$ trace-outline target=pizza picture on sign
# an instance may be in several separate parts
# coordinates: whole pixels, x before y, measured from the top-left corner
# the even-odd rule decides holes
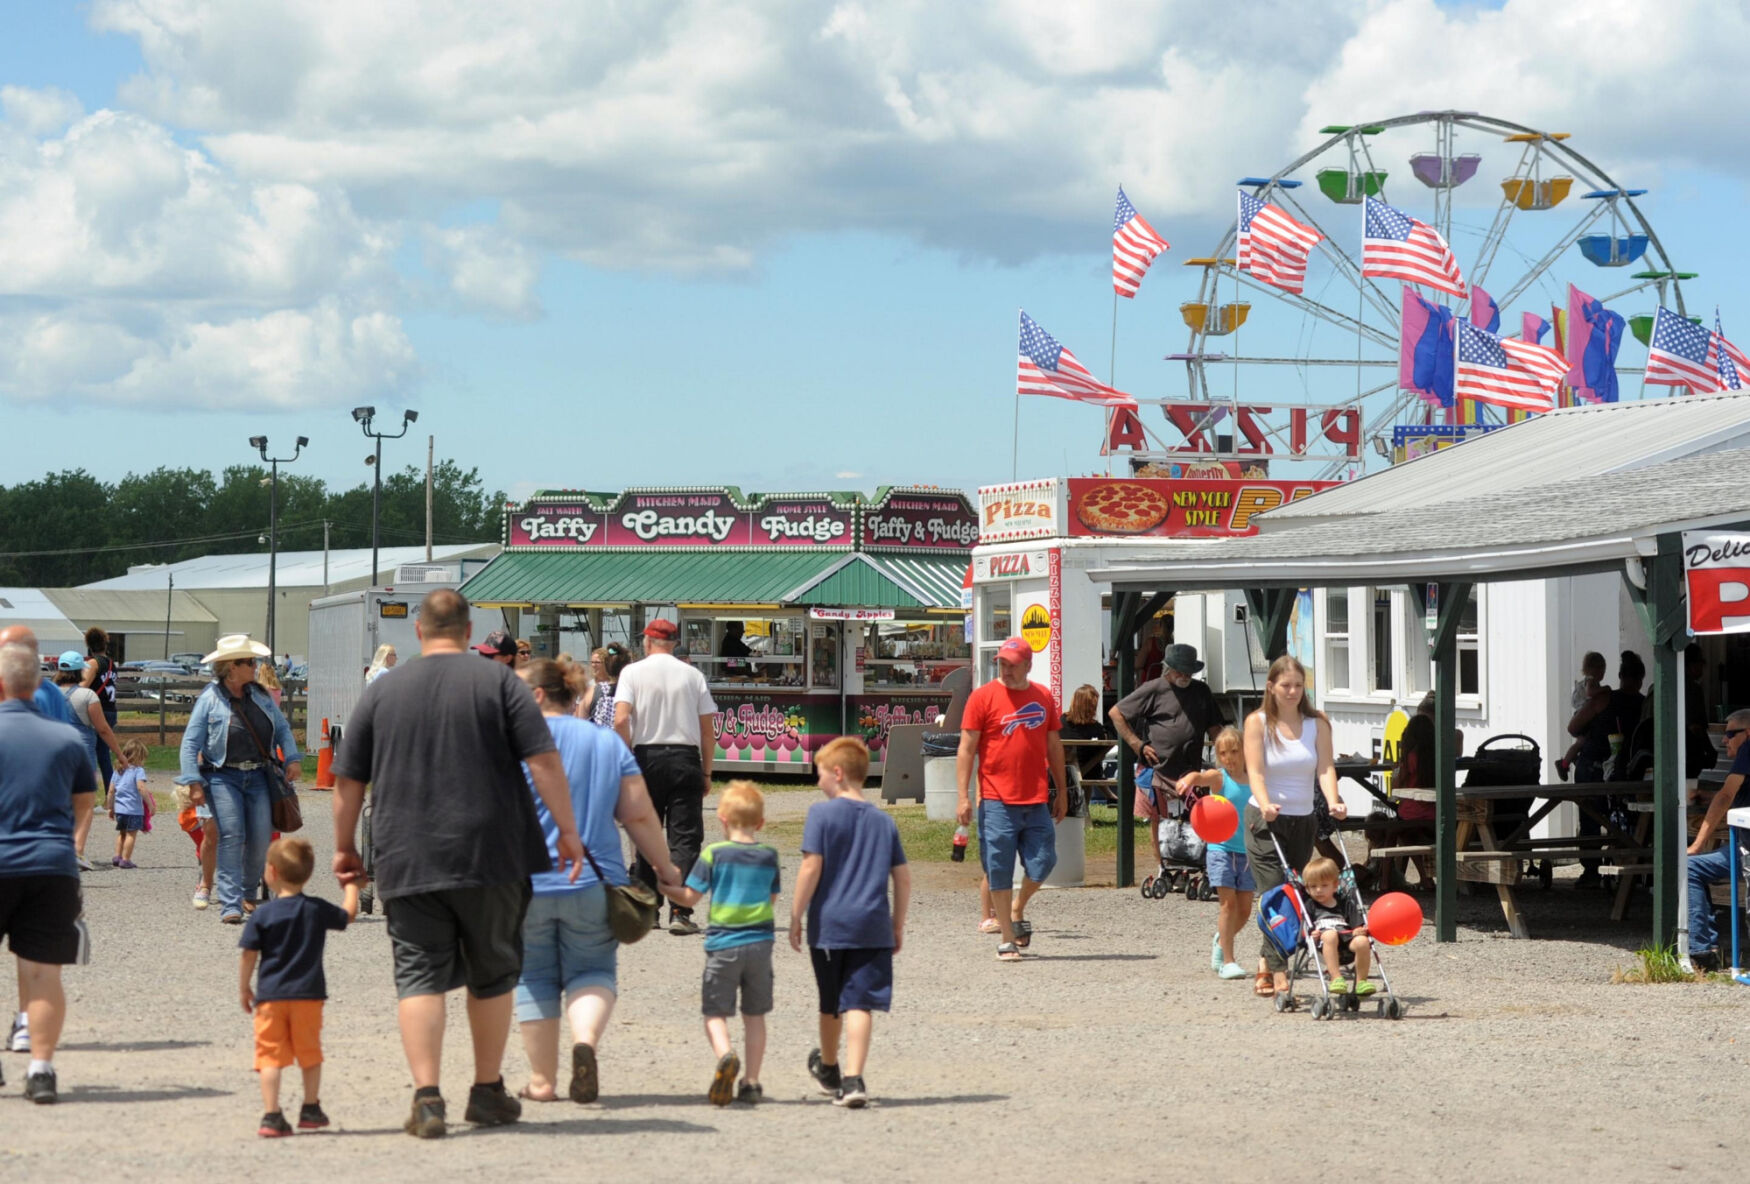
[[[1095,486],[1076,501],[1076,515],[1087,528],[1101,534],[1141,534],[1156,529],[1168,518],[1172,507],[1167,497],[1149,486],[1133,482],[1114,482]]]

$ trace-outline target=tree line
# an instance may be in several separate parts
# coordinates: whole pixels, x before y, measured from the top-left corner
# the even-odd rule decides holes
[[[210,554],[266,552],[270,496],[268,468],[260,465],[233,465],[217,475],[202,469],[163,467],[108,483],[79,468],[0,489],[0,586],[69,587],[122,574],[132,565],[174,562]],[[317,550],[323,546],[323,522],[329,523],[329,546],[335,549],[370,547],[372,485],[332,491],[321,478],[282,472],[278,481],[279,550]],[[504,493],[485,490],[477,469],[465,470],[445,459],[433,471],[433,540],[437,545],[499,540]],[[384,473],[380,513],[380,540],[382,547],[420,545],[425,541],[425,472],[410,465],[399,473]]]

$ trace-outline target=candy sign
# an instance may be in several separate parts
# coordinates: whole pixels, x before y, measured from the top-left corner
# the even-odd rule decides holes
[[[745,501],[732,489],[630,489],[618,495],[589,495],[576,499],[537,497],[525,505],[507,508],[506,545],[515,548],[623,548],[816,547],[849,549],[854,541],[855,520],[852,505],[829,498],[803,495],[773,495]]]

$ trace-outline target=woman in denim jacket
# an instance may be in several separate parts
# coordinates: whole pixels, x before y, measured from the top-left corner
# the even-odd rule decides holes
[[[268,648],[239,633],[221,638],[215,651],[204,659],[213,666],[214,680],[196,700],[180,745],[180,771],[175,783],[189,786],[196,805],[209,798],[219,830],[216,888],[223,923],[241,925],[245,913],[253,910],[252,896],[259,882],[272,831],[272,804],[265,760],[247,725],[253,716],[254,730],[272,757],[276,749],[283,758],[290,781],[301,777],[301,756],[289,724],[267,691],[255,683],[256,661],[272,657]]]

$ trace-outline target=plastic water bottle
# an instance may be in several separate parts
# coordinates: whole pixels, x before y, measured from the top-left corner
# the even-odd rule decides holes
[[[965,861],[969,837],[969,826],[963,824],[958,826],[953,836],[952,843],[951,860],[957,863]]]

